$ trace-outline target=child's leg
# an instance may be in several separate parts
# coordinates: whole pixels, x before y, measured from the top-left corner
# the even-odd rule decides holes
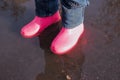
[[[58,0],[35,0],[36,11],[36,15],[34,19],[29,23],[22,28],[21,31],[22,36],[26,38],[31,38],[39,35],[40,33],[41,32],[50,25],[60,20],[61,19],[60,16],[58,9]]]
[[[83,33],[84,29],[83,20],[84,22],[84,14],[85,6],[89,5],[88,4],[88,0],[62,0],[62,22],[63,26],[60,32],[57,36],[53,41],[51,47],[51,49],[54,53],[59,54],[63,54],[73,48],[77,42],[82,33]]]
[[[82,22],[83,24],[84,18],[84,12],[85,8],[88,4],[89,3],[88,0],[62,0],[62,16],[63,14],[62,18],[63,26],[66,28],[73,28],[81,24]]]
[[[58,0],[35,0],[36,14],[37,16],[41,17],[45,17],[53,15],[54,13],[58,11]]]

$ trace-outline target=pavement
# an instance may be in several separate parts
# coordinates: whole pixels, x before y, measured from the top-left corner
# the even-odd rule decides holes
[[[85,24],[85,31],[81,38],[77,44],[68,54],[61,56],[56,55],[51,52],[49,48],[51,42],[57,34],[59,31],[61,27],[60,22],[53,25],[47,29],[38,37],[31,39],[24,39],[20,34],[20,30],[23,26],[34,18],[35,14],[34,8],[35,9],[33,0],[2,0],[4,1],[0,1],[0,28],[1,26],[0,33],[0,80],[119,80],[120,78],[120,45],[119,40],[120,42],[120,23],[119,25],[120,20],[119,16],[120,12],[120,1],[118,0],[90,0],[90,4],[86,9],[84,26]]]

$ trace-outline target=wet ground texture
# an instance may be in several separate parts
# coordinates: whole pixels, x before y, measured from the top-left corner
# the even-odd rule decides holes
[[[120,0],[90,0],[90,5],[86,8],[85,17],[85,31],[78,43],[72,51],[67,54],[62,56],[58,56],[52,53],[49,49],[50,44],[53,39],[57,34],[59,31],[61,26],[60,24],[61,22],[55,24],[51,26],[47,29],[38,37],[31,39],[26,39],[22,38],[19,32],[22,27],[23,26],[34,18],[35,13],[34,0],[0,0],[0,54],[0,80],[120,80],[120,22]]]

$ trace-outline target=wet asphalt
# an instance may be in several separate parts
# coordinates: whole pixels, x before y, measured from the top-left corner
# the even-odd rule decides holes
[[[77,44],[68,54],[61,56],[56,55],[51,52],[49,48],[50,44],[59,31],[61,27],[61,22],[52,25],[47,29],[38,37],[31,39],[24,39],[20,34],[20,30],[23,26],[34,18],[35,14],[34,8],[35,9],[33,0],[0,0],[0,28],[1,26],[0,33],[0,80],[119,80],[120,78],[120,42],[119,44],[120,38],[120,0],[90,0],[90,5],[86,8],[85,15],[85,21],[84,23],[85,27],[85,31],[81,38],[78,42]]]

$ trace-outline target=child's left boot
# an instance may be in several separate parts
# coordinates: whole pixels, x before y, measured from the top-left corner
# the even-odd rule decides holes
[[[41,34],[40,33],[44,30],[49,26],[61,20],[61,17],[59,11],[57,11],[57,12],[50,16],[44,17],[35,16],[35,18],[21,29],[21,35],[25,38],[32,38],[37,36]]]

